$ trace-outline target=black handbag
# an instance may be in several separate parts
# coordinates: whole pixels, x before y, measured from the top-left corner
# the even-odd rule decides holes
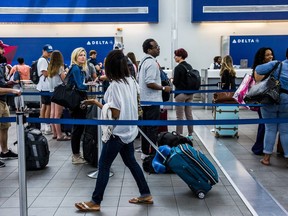
[[[69,86],[69,85],[62,84],[56,87],[55,88],[53,94],[51,98],[51,101],[62,106],[67,108],[71,110],[74,110],[80,107],[80,102],[86,99],[87,99],[87,92],[85,91],[78,90],[74,87]]]
[[[249,104],[257,104],[257,103],[273,105],[274,104],[279,104],[280,102],[280,90],[281,86],[279,80],[282,68],[282,63],[279,62],[276,68],[275,66],[269,76],[265,79],[258,83],[257,83],[251,87],[244,99],[245,103]],[[278,76],[277,80],[273,75],[277,68],[280,63],[280,68]]]

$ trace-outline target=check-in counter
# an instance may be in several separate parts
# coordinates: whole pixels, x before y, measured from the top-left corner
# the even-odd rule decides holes
[[[201,72],[201,84],[207,84],[212,85],[210,84],[215,84],[215,86],[207,86],[202,88],[202,89],[209,90],[215,90],[219,89],[217,83],[219,83],[221,81],[220,76],[220,70],[208,69],[202,69]],[[246,74],[250,74],[252,73],[252,69],[235,69],[236,73],[236,85],[239,85],[245,75]],[[202,102],[207,103],[211,103],[212,101],[213,95],[212,91],[211,93],[203,93],[201,98],[205,101]],[[207,106],[205,106],[205,109],[211,109],[211,107]]]

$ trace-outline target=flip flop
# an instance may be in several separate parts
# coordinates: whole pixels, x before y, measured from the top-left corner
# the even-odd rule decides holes
[[[71,140],[71,138],[66,136],[67,135],[62,136],[61,138],[57,138],[57,141],[67,141]]]
[[[266,161],[263,159],[260,160],[261,164],[268,166],[272,165],[271,164],[271,163]]]
[[[57,136],[53,136],[52,139],[57,139]]]
[[[99,211],[100,211],[100,205],[95,204],[91,202],[82,202],[78,203],[75,203],[75,207],[80,211],[84,212]]]
[[[129,200],[129,203],[136,204],[153,204],[153,200],[152,196],[149,196],[145,197],[136,197]]]

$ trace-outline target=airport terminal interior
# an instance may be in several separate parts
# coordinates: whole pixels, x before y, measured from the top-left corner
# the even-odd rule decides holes
[[[259,117],[257,113],[242,106],[228,105],[237,107],[237,116],[247,121],[234,123],[235,130],[230,136],[221,136],[214,122],[217,105],[212,104],[213,93],[219,89],[220,74],[218,69],[209,68],[215,56],[231,55],[236,73],[236,85],[240,84],[244,76],[253,73],[251,69],[256,51],[261,47],[271,47],[277,60],[284,60],[288,41],[287,34],[288,6],[285,0],[264,1],[254,0],[237,1],[223,0],[139,0],[103,1],[97,0],[65,1],[50,0],[45,1],[17,0],[0,1],[0,45],[4,50],[4,55],[8,64],[17,65],[17,57],[23,57],[29,66],[42,55],[43,44],[52,45],[54,49],[62,52],[65,64],[70,67],[72,51],[77,47],[83,47],[86,51],[97,50],[97,60],[103,62],[108,53],[114,49],[122,49],[124,53],[133,52],[138,62],[145,56],[141,45],[146,39],[153,38],[159,44],[155,47],[160,53],[156,60],[171,79],[176,63],[174,56],[175,49],[184,48],[188,53],[187,62],[199,71],[204,92],[195,92],[192,108],[194,123],[193,142],[194,148],[204,153],[216,168],[220,181],[206,194],[204,199],[199,199],[177,174],[159,174],[144,172],[154,200],[154,204],[132,204],[127,201],[139,195],[138,188],[129,170],[118,155],[111,168],[109,181],[99,212],[80,212],[73,205],[78,202],[89,201],[94,190],[97,176],[97,168],[87,164],[72,164],[71,141],[58,141],[50,135],[43,135],[47,138],[50,152],[49,162],[44,169],[25,172],[19,158],[14,160],[3,160],[5,166],[0,167],[0,216],[69,216],[80,215],[119,216],[281,216],[288,215],[288,183],[287,160],[278,148],[276,139],[270,165],[266,166],[259,162],[264,155],[256,155],[250,150],[256,141]],[[15,120],[8,132],[8,147],[18,154],[21,146],[15,144],[19,132]],[[177,119],[173,97],[168,101],[169,105],[160,104],[168,113],[167,123],[169,132],[175,131],[175,125],[168,122]],[[31,89],[23,87],[22,92],[26,92],[25,101],[38,101],[40,105],[37,87]],[[135,156],[142,168],[141,149],[141,136],[134,141]],[[23,114],[39,121],[39,115],[32,117],[30,108]],[[16,116],[15,110],[11,108],[11,118]],[[185,124],[183,136],[189,134]],[[251,123],[248,119],[257,120]]]

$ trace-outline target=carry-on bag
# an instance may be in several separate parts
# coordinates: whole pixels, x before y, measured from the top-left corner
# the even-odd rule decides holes
[[[232,119],[238,120],[239,118],[239,107],[237,106],[221,106],[221,104],[218,104],[214,109],[213,116],[215,120],[222,120],[227,119],[234,120]],[[238,124],[228,125],[229,124],[223,125],[219,125],[219,124],[214,126],[215,135],[218,139],[218,137],[226,136],[239,137],[238,132]]]
[[[168,114],[167,109],[161,109],[160,112],[160,120],[167,120],[168,118]],[[158,133],[165,132],[169,131],[168,130],[168,126],[166,125],[160,125],[158,128]]]
[[[83,147],[83,155],[85,160],[90,164],[95,167],[99,166],[98,165],[98,126],[96,125],[86,125],[84,130],[83,137],[83,143],[82,141]],[[95,105],[93,105],[88,107],[86,115],[86,118],[89,119],[97,118],[97,106]]]
[[[26,163],[26,169],[29,170],[39,170],[45,168],[49,161],[49,157],[50,153],[47,139],[45,137],[39,129],[33,128],[25,128],[24,132],[25,136],[25,143]]]
[[[192,146],[193,146],[192,140],[188,138],[179,134],[175,131],[171,131],[173,132],[162,132],[158,134],[157,141],[158,146],[167,145],[171,147],[174,147],[180,144],[186,143]]]
[[[163,159],[162,163],[163,167],[161,167],[161,163],[156,159],[160,157],[155,157],[153,162],[158,165],[153,167],[161,171],[165,170],[164,166],[171,168],[189,187],[195,194],[199,199],[203,199],[207,193],[207,192],[211,190],[212,186],[218,182],[218,174],[216,169],[214,166],[205,155],[188,144],[181,144],[176,147],[173,147],[169,150],[170,147],[166,146],[162,146],[158,148],[143,132],[139,127],[140,133],[145,137],[161,157]],[[161,147],[161,151],[159,150]],[[166,153],[169,152],[169,154]]]

